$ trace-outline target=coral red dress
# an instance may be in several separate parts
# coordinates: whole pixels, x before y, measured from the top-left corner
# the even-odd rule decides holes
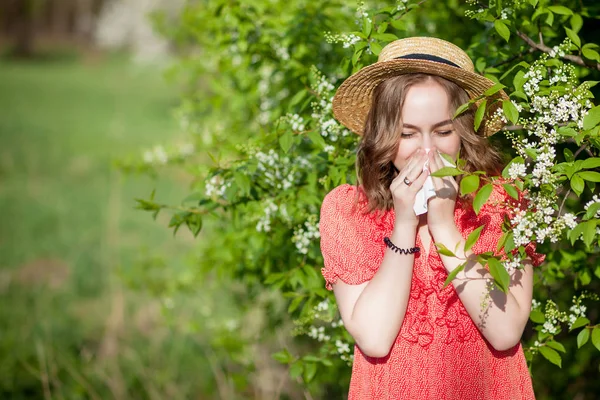
[[[444,400],[475,399],[497,400],[535,399],[521,344],[507,351],[495,351],[483,337],[465,309],[452,284],[443,289],[447,272],[436,249],[432,244],[427,255],[421,252],[416,254],[410,296],[405,317],[398,335],[388,356],[381,358],[366,357],[356,345],[348,400],[387,399]],[[320,221],[321,247],[325,265],[322,271],[328,289],[339,279],[349,284],[360,284],[372,279],[383,259],[385,248],[383,238],[391,235],[394,225],[394,210],[366,214],[366,198],[362,190],[350,185],[342,185],[331,191],[322,204]],[[501,225],[507,209],[502,206],[513,201],[500,185],[495,185],[490,200],[477,216],[466,201],[457,200],[455,211],[455,223],[464,237],[480,225],[486,225],[472,251],[476,253],[495,251],[502,232]],[[535,253],[535,246],[532,242],[525,248],[534,265],[539,265],[545,256]],[[417,234],[416,245],[422,248],[422,244]]]

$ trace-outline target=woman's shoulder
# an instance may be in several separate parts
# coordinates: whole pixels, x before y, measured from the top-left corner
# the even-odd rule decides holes
[[[347,184],[343,184],[331,190],[325,197],[321,206],[321,221],[344,220],[348,223],[352,221],[357,224],[369,221],[378,221],[387,213],[383,213],[377,210],[370,212],[368,199],[365,192],[361,186]]]
[[[322,205],[322,209],[336,209],[342,211],[352,211],[354,212],[359,210],[363,211],[366,209],[368,202],[364,191],[357,185],[343,184],[336,187],[329,192],[328,192],[323,201]]]

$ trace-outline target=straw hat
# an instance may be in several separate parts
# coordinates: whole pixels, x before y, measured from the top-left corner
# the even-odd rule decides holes
[[[471,99],[481,95],[495,83],[491,80],[475,73],[473,63],[467,54],[457,46],[441,39],[429,37],[412,37],[394,41],[385,46],[381,51],[377,62],[363,68],[344,81],[335,94],[333,101],[333,112],[336,119],[355,133],[362,135],[366,118],[371,106],[373,91],[382,81],[395,76],[412,73],[423,73],[440,76],[453,82],[465,89]],[[491,120],[487,118],[482,121],[481,130],[485,136],[489,136],[501,129],[504,124],[499,118]],[[488,116],[492,114],[501,105],[499,102],[488,108]],[[494,98],[509,99],[504,90],[496,94]]]

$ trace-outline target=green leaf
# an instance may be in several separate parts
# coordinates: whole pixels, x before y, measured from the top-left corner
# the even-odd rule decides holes
[[[586,115],[583,120],[583,128],[584,130],[588,130],[594,127],[600,123],[600,105],[590,109]]]
[[[547,8],[551,11],[557,14],[564,15],[573,15],[573,11],[566,7],[562,6],[558,5],[560,6],[548,6]]]
[[[476,213],[477,214],[478,214],[482,207],[487,201],[492,192],[493,188],[491,184],[486,184],[479,190],[475,197],[473,201],[473,207]]]
[[[453,119],[455,119],[461,114],[465,112],[472,104],[470,101],[459,106],[456,111],[453,117]]]
[[[282,150],[286,153],[289,151],[293,144],[293,138],[294,140],[293,134],[291,130],[287,130],[284,134],[280,136],[279,141],[280,146]]]
[[[565,30],[568,37],[578,48],[581,48],[581,41],[578,35],[572,30],[566,27],[565,26]]]
[[[586,212],[583,218],[584,220],[588,220],[592,218],[596,215],[597,211],[600,210],[600,203],[594,202],[596,203],[592,203]]]
[[[568,232],[568,236],[571,242],[571,245],[574,245],[575,241],[579,239],[579,238],[582,233],[585,226],[585,222],[581,222],[583,223],[580,223],[574,228]]]
[[[302,375],[304,368],[304,363],[300,361],[297,361],[292,364],[289,371],[290,376],[292,379],[296,379]]]
[[[443,167],[438,170],[434,172],[431,173],[431,176],[436,177],[455,176],[460,175],[463,173],[461,171],[454,167]]]
[[[502,263],[495,258],[490,258],[488,261],[488,265],[490,273],[494,279],[496,283],[504,293],[508,292],[510,281],[510,276],[506,270]]]
[[[384,22],[380,24],[377,30],[377,33],[380,34],[385,33],[388,27],[389,23],[388,22]]]
[[[554,13],[548,11],[547,16],[545,22],[548,26],[552,26],[554,21]]]
[[[511,231],[507,236],[505,244],[504,249],[506,252],[511,252],[516,246],[514,242],[514,232]]]
[[[596,220],[592,220],[584,222],[583,239],[584,242],[587,247],[590,247],[596,235]]]
[[[199,214],[191,214],[186,220],[186,225],[190,231],[194,236],[195,237],[197,237],[200,232],[202,228],[202,222],[203,224],[202,216]]]
[[[541,311],[537,310],[533,310],[532,312],[531,310],[530,317],[531,321],[532,321],[539,324],[543,324],[545,321],[545,317],[543,313]]]
[[[459,273],[465,268],[465,264],[463,263],[457,267],[449,274],[444,283],[443,288],[446,288],[458,274]]]
[[[441,243],[434,243],[437,248],[439,254],[446,256],[452,257],[456,257],[456,255],[443,244]]]
[[[504,100],[502,103],[502,108],[505,115],[509,121],[516,125],[518,121],[519,115],[519,113],[516,107],[512,102],[511,100]]]
[[[307,132],[307,136],[309,137],[313,144],[315,144],[318,148],[323,149],[324,149],[327,143],[325,141],[323,137],[320,133],[315,130],[311,130]]]
[[[579,197],[583,191],[585,187],[585,183],[583,179],[577,174],[574,174],[570,181],[571,188]]]
[[[600,167],[600,157],[592,157],[582,161],[581,168],[584,169],[592,169]]]
[[[570,23],[571,27],[574,32],[579,32],[582,27],[583,23],[583,20],[580,14],[573,14],[570,19]]]
[[[487,101],[485,98],[478,106],[477,110],[475,114],[474,123],[474,131],[478,131],[485,114],[487,105]]]
[[[495,29],[500,36],[507,42],[509,41],[510,35],[510,31],[506,24],[501,20],[496,20],[495,19],[494,24]]]
[[[317,370],[317,364],[315,363],[306,363],[305,366],[303,376],[305,382],[307,383],[311,382],[314,378],[316,374]]]
[[[582,52],[583,56],[589,59],[596,61],[600,61],[600,54],[595,50],[588,44],[587,44],[582,47]]]
[[[574,129],[570,127],[559,127],[557,130],[558,133],[562,136],[568,137],[572,137],[577,135],[577,131]]]
[[[503,74],[499,79],[501,81],[512,72],[515,68],[520,67],[527,69],[530,67],[529,63],[525,62],[526,61],[522,61],[517,64],[514,65],[509,69],[505,72]]]
[[[465,242],[464,250],[465,252],[469,251],[472,247],[479,239],[484,226],[482,225],[477,228],[470,233],[467,238]]]
[[[577,344],[578,348],[580,348],[588,342],[590,335],[589,328],[585,328],[581,330],[577,336]]]
[[[357,49],[353,55],[352,60],[352,64],[354,67],[357,63],[359,59],[363,53],[363,49],[359,49],[358,51]]]
[[[304,90],[301,90],[294,95],[290,101],[289,106],[290,110],[291,109],[296,105],[307,95],[308,91],[306,89],[302,89]]]
[[[373,37],[381,41],[386,42],[391,42],[399,39],[398,38],[396,35],[389,33],[377,33],[373,35]]]
[[[480,179],[478,175],[470,175],[463,177],[460,183],[460,191],[462,196],[475,192],[479,187],[480,183]]]
[[[279,362],[283,364],[288,364],[292,362],[294,358],[293,357],[286,348],[276,353],[272,354],[272,358]]]
[[[372,23],[371,18],[367,17],[363,17],[363,29],[362,33],[367,37],[369,37],[371,33],[372,29]]]
[[[587,181],[596,182],[600,182],[600,173],[593,171],[582,171],[575,174],[578,175],[582,178]]]
[[[375,42],[371,42],[369,45],[370,48],[372,52],[375,56],[378,56],[380,53],[382,49],[382,47],[379,43]]]
[[[590,320],[584,317],[580,317],[576,319],[576,320],[573,324],[569,330],[570,331],[572,331],[576,329],[581,327],[586,326],[590,323]]]
[[[519,200],[519,194],[516,188],[512,184],[506,183],[502,185],[506,191],[510,196],[516,200]]]
[[[506,86],[500,83],[497,83],[495,84],[484,92],[484,95],[489,97],[497,93],[501,90],[505,88]]]
[[[547,346],[541,346],[539,350],[543,357],[545,358],[552,363],[560,367],[561,367],[561,358],[558,352],[555,350]]]
[[[536,7],[537,4],[539,0],[528,0],[529,4],[534,7]]]
[[[308,362],[317,363],[321,361],[321,360],[319,357],[309,354],[302,357],[302,359],[303,361]]]
[[[592,343],[600,352],[600,325],[599,327],[598,325],[593,328],[591,336],[592,342]]]
[[[564,346],[560,343],[556,341],[552,340],[551,340],[547,342],[546,341],[546,346],[547,346],[561,352],[566,353],[566,350]]]
[[[523,70],[519,70],[515,75],[513,79],[513,84],[516,90],[522,92],[523,87],[524,83],[528,80],[524,77],[525,73]]]
[[[304,296],[299,295],[293,299],[290,304],[288,308],[288,313],[292,313],[293,312],[298,308],[304,297]]]

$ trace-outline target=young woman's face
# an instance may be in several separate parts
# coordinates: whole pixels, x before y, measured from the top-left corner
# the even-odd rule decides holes
[[[397,154],[394,160],[394,164],[399,171],[403,168],[412,154],[419,148],[426,149],[435,147],[439,152],[448,154],[455,160],[459,150],[461,142],[459,134],[454,130],[448,97],[444,89],[434,81],[428,81],[409,87],[401,112],[403,126]]]

